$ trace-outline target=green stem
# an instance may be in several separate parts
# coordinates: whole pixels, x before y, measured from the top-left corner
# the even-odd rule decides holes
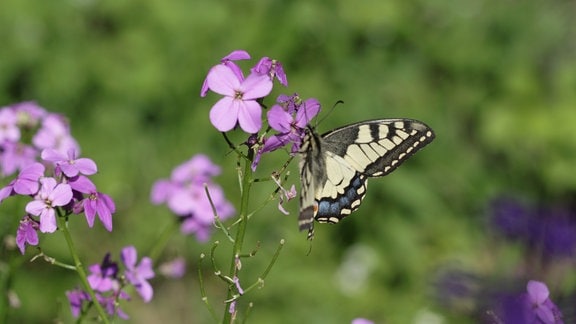
[[[248,210],[249,194],[252,182],[251,163],[253,156],[253,150],[248,150],[248,159],[244,161],[244,170],[241,176],[241,194],[240,217],[241,220],[238,226],[234,242],[233,251],[230,264],[229,277],[234,278],[237,270],[236,265],[236,258],[241,255],[248,219]],[[231,303],[226,303],[224,312],[223,323],[230,323],[231,319],[230,307]],[[226,300],[232,300],[234,293],[234,289],[229,288]]]
[[[68,224],[65,217],[57,217],[58,221],[58,226],[62,231],[66,240],[71,255],[72,255],[76,269],[75,269],[78,274],[83,285],[86,290],[90,296],[97,311],[101,318],[103,322],[108,324],[109,322],[108,318],[106,313],[98,301],[95,294],[88,281],[87,278],[86,272],[75,249],[73,241],[70,233],[68,229]]]

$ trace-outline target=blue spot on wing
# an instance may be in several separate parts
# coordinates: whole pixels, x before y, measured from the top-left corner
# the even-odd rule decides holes
[[[317,199],[318,209],[315,219],[320,222],[326,222],[335,223],[342,219],[353,211],[357,209],[364,196],[366,189],[365,185],[366,179],[363,175],[356,173],[351,182],[347,185],[342,194],[335,198],[325,197],[318,200]]]

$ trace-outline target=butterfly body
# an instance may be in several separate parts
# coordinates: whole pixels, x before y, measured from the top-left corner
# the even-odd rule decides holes
[[[344,126],[321,135],[316,134],[312,128],[308,128],[300,149],[301,158],[300,162],[301,190],[300,203],[299,230],[308,230],[308,239],[313,237],[313,221],[336,223],[357,209],[360,205],[366,192],[368,178],[384,176],[396,169],[406,159],[433,140],[435,135],[429,127],[421,122],[409,119],[381,119],[361,122]]]

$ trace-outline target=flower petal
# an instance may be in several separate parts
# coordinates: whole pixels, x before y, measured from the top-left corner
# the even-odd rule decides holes
[[[57,228],[55,213],[54,209],[50,208],[45,208],[41,214],[40,215],[40,231],[44,233],[53,233]]]
[[[311,98],[304,101],[302,106],[298,110],[296,114],[296,125],[301,128],[305,128],[308,124],[319,112],[321,107],[319,101],[313,98]]]
[[[121,251],[121,259],[124,264],[126,268],[131,270],[135,267],[137,260],[137,252],[135,247],[133,246],[125,246]]]
[[[538,281],[530,280],[527,285],[527,290],[531,301],[536,304],[539,305],[543,304],[546,299],[548,299],[549,295],[549,291],[547,287],[544,283]]]
[[[60,184],[55,187],[50,196],[52,202],[52,206],[62,206],[68,204],[72,199],[73,193],[72,195],[72,190],[69,184]]]
[[[236,125],[238,118],[238,106],[234,102],[236,101],[230,97],[224,97],[215,104],[210,111],[210,120],[213,126],[220,131],[225,132],[231,130]]]
[[[243,100],[247,100],[261,98],[266,96],[272,91],[273,83],[268,75],[260,75],[256,73],[251,73],[242,83],[240,88],[243,93]]]
[[[282,133],[286,133],[290,132],[291,128],[291,123],[293,120],[292,115],[286,111],[279,105],[275,105],[267,112],[267,117],[269,125],[275,130]]]
[[[206,80],[209,88],[216,93],[227,96],[234,97],[238,89],[240,89],[240,81],[234,71],[228,67],[220,64],[213,67],[209,72]]]
[[[245,132],[250,133],[257,133],[260,129],[262,125],[261,114],[261,106],[255,101],[250,100],[237,103],[241,106],[238,110],[238,121],[241,127]]]

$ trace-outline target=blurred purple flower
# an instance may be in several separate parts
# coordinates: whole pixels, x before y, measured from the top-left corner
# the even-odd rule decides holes
[[[22,169],[35,162],[36,162],[37,152],[34,148],[28,145],[22,143],[10,142],[6,142],[1,146],[0,155],[0,167],[2,176],[7,176],[12,174],[17,171]]]
[[[243,74],[241,70],[233,61],[240,60],[245,60],[250,59],[250,55],[246,51],[242,50],[236,50],[221,59],[221,64],[230,68],[236,75],[240,80],[244,80]],[[206,78],[203,83],[201,90],[201,97],[205,97],[209,89],[208,83]]]
[[[10,107],[16,112],[19,126],[24,128],[31,129],[35,128],[46,115],[48,115],[47,111],[36,103],[31,101],[26,101],[28,102],[23,102],[14,104]]]
[[[121,259],[126,268],[125,276],[128,282],[132,284],[145,302],[148,302],[152,299],[153,291],[152,287],[147,280],[152,278],[155,276],[152,265],[152,260],[148,257],[143,257],[139,264],[137,266],[137,252],[134,246],[127,246],[121,250]]]
[[[231,204],[227,201],[221,188],[212,181],[211,177],[219,174],[220,168],[211,162],[209,158],[204,155],[197,155],[175,168],[169,180],[163,179],[157,181],[153,186],[151,193],[151,201],[155,204],[166,203],[170,210],[182,218],[181,231],[185,234],[195,234],[200,241],[208,240],[214,220],[214,216],[210,202],[206,193],[205,185],[221,221],[233,215],[234,209]]]
[[[126,320],[130,318],[119,306],[119,300],[129,300],[130,298],[128,294],[124,291],[120,291],[117,295],[107,296],[103,296],[100,294],[96,294],[98,301],[104,308],[109,315],[113,316],[117,316],[122,319]]]
[[[268,57],[263,57],[252,70],[253,73],[264,74],[269,76],[271,80],[276,77],[281,84],[285,86],[288,86],[287,78],[282,65],[279,61],[271,59]]]
[[[82,307],[84,302],[90,300],[90,297],[88,293],[84,291],[79,289],[74,289],[76,290],[68,291],[67,290],[66,295],[69,301],[72,315],[77,318],[82,312]]]
[[[547,257],[570,257],[576,255],[576,215],[575,211],[567,208],[543,206],[544,207],[530,207],[512,199],[502,198],[494,201],[491,205],[492,215],[491,221],[494,227],[506,237],[513,240],[517,240],[527,245],[527,247],[544,252]]]
[[[33,195],[37,193],[39,189],[39,179],[44,175],[45,167],[40,163],[34,163],[22,169],[18,176],[13,180],[5,187],[0,190],[0,202],[4,200],[7,197],[14,194],[29,195]]]
[[[545,284],[541,282],[530,280],[526,287],[527,292],[516,294],[512,293],[504,294],[497,298],[492,311],[488,321],[491,322],[496,319],[501,323],[549,324],[563,324],[562,314],[549,298],[549,291]]]
[[[20,130],[17,124],[18,120],[17,113],[13,110],[8,107],[0,109],[0,144],[3,144],[5,142],[17,142],[20,138]]]
[[[40,149],[44,149],[51,148],[65,154],[72,148],[75,152],[80,152],[79,147],[75,139],[71,136],[68,123],[62,116],[55,114],[48,114],[42,121],[42,126],[34,136],[32,141],[35,146]]]
[[[183,277],[186,272],[186,261],[183,257],[179,257],[169,261],[161,264],[158,269],[160,273],[166,277],[171,278],[179,278]]]
[[[28,216],[25,216],[20,222],[19,229],[18,227],[16,238],[16,242],[22,254],[26,253],[25,252],[25,244],[32,245],[38,245],[39,241],[37,231],[39,227],[38,223],[37,223],[32,219]]]
[[[55,164],[67,177],[74,177],[78,175],[78,174],[91,175],[95,174],[97,171],[97,167],[94,161],[88,158],[76,158],[76,153],[74,149],[69,149],[66,155],[54,149],[44,149],[41,153],[41,158],[45,161],[51,162]]]
[[[110,253],[107,253],[104,258],[101,264],[95,264],[91,265],[88,269],[90,273],[87,278],[91,288],[95,290],[100,292],[115,291],[119,289],[120,285],[117,278],[119,269],[117,263],[111,261]]]
[[[262,126],[261,113],[262,108],[256,99],[264,97],[270,93],[273,85],[271,80],[267,75],[251,74],[245,79],[239,78],[237,74],[230,68],[224,65],[217,65],[210,70],[207,77],[207,82],[209,89],[218,94],[225,95],[212,108],[210,112],[210,122],[220,131],[225,132],[231,130],[238,123],[243,130],[248,133],[256,133]]]
[[[54,178],[42,178],[40,180],[41,186],[36,199],[30,202],[26,206],[26,212],[32,215],[39,216],[40,218],[40,231],[44,233],[53,233],[57,228],[57,226],[54,207],[67,205],[71,201],[72,197],[72,191],[70,185],[61,183],[59,185]]]

